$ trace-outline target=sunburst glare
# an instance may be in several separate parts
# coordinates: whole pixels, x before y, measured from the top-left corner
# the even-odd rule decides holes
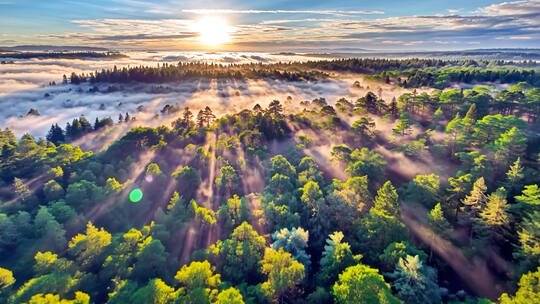
[[[193,29],[199,34],[199,41],[203,44],[213,46],[220,45],[229,42],[231,39],[231,33],[233,32],[233,28],[223,18],[215,16],[206,16],[196,22]]]

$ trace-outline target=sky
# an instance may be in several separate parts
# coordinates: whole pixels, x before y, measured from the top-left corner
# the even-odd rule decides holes
[[[276,0],[269,1],[227,0],[218,1],[200,0],[176,0],[154,1],[135,0],[89,1],[65,0],[0,0],[0,46],[10,46],[31,44],[92,46],[121,49],[244,51],[324,51],[383,50],[393,51],[428,50],[457,50],[483,48],[540,48],[540,0],[522,1],[455,0],[451,1],[433,0],[428,1],[390,0],[371,1],[361,0],[298,0],[294,1]]]

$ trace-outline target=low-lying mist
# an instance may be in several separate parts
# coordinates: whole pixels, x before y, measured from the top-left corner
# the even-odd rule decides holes
[[[92,124],[96,117],[111,117],[115,122],[120,113],[136,117],[136,122],[128,125],[132,127],[139,125],[150,126],[168,125],[179,116],[180,112],[162,114],[162,110],[167,104],[178,109],[189,107],[196,113],[200,109],[209,106],[217,116],[237,112],[246,108],[250,109],[256,104],[266,107],[273,99],[281,100],[286,112],[302,110],[301,101],[322,97],[332,104],[342,96],[353,101],[371,91],[382,96],[387,102],[408,90],[377,82],[368,81],[357,75],[346,75],[333,73],[329,79],[311,82],[293,82],[268,79],[264,80],[190,80],[177,83],[157,84],[100,84],[96,86],[89,84],[74,85],[62,84],[62,75],[74,73],[86,73],[107,68],[139,65],[156,66],[162,62],[195,61],[204,61],[218,63],[240,63],[294,61],[314,59],[306,56],[290,56],[254,53],[215,53],[129,52],[127,58],[91,60],[71,59],[17,60],[12,64],[3,64],[0,70],[0,128],[10,127],[18,137],[25,133],[40,137],[45,136],[52,123],[57,123],[64,128],[66,123],[83,114]],[[36,109],[40,115],[26,115],[30,109]],[[115,139],[120,135],[117,126],[115,131],[110,132]],[[360,81],[360,86],[353,86],[354,81]],[[48,85],[54,81],[57,85]]]

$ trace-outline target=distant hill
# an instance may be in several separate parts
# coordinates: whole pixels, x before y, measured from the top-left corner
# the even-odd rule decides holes
[[[0,47],[0,51],[107,51],[110,49],[98,47],[78,46],[63,46],[41,45],[19,45],[21,46],[5,47]]]

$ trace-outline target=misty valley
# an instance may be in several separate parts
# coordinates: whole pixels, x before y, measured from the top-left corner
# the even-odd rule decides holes
[[[39,51],[0,49],[0,296],[0,303],[499,303],[539,303],[540,291],[540,52],[533,50],[491,50],[395,53],[293,53],[112,51],[97,49]]]

